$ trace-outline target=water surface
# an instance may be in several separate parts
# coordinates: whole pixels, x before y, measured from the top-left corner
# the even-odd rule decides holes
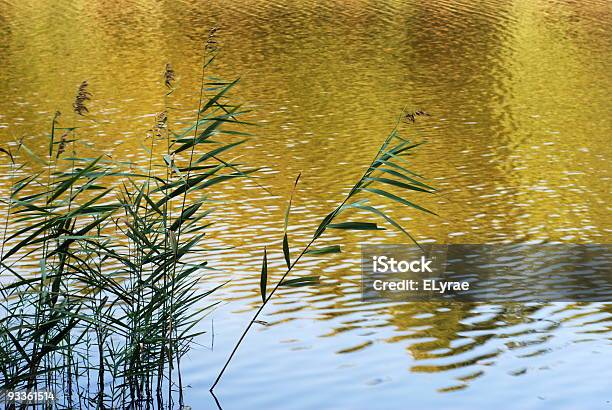
[[[355,1],[288,1],[178,2],[143,0],[133,2],[0,0],[0,144],[22,137],[41,152],[54,110],[63,111],[62,121],[80,124],[79,134],[114,158],[140,158],[143,137],[166,102],[161,77],[166,62],[171,62],[179,77],[177,91],[168,98],[171,122],[176,129],[192,120],[197,97],[201,46],[211,25],[218,25],[222,51],[213,72],[227,78],[242,77],[235,97],[252,111],[248,118],[258,124],[253,142],[242,151],[244,163],[269,166],[260,181],[274,196],[247,182],[241,189],[229,186],[214,197],[223,201],[221,221],[210,230],[212,244],[237,247],[209,256],[220,272],[201,281],[204,289],[230,277],[233,281],[215,296],[224,302],[201,326],[214,331],[201,338],[185,363],[189,402],[197,409],[214,406],[206,390],[258,301],[258,267],[264,245],[277,250],[272,256],[275,275],[281,273],[280,245],[283,209],[295,175],[303,173],[290,229],[293,247],[306,243],[317,224],[360,175],[404,108],[428,110],[432,117],[402,128],[405,135],[429,141],[414,158],[413,170],[427,176],[443,193],[435,198],[414,198],[442,215],[434,219],[388,204],[388,210],[420,240],[447,243],[490,243],[540,241],[607,243],[611,240],[610,196],[612,31],[609,27],[612,8],[607,1]],[[306,260],[299,273],[322,274],[321,286],[282,291],[261,318],[271,325],[256,328],[236,357],[218,391],[223,408],[307,409],[432,408],[610,408],[611,352],[611,304],[526,304],[361,303],[359,291],[359,242],[400,243],[406,239],[389,231],[383,234],[342,236],[347,245],[340,257]],[[70,111],[77,85],[87,78],[94,96],[88,119],[76,118]],[[4,190],[8,183],[3,172],[0,185]]]

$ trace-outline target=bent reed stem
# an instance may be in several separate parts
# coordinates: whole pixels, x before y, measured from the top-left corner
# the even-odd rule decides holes
[[[320,236],[314,236],[301,252],[284,274],[267,296],[264,301],[252,317],[247,326],[234,346],[231,352],[210,388],[209,391],[212,393],[215,387],[216,387],[246,336],[253,325],[269,301],[285,279],[295,266],[319,237]],[[350,192],[344,199],[339,206],[335,208],[334,213],[337,214],[349,200],[351,196]],[[371,163],[375,162],[386,145],[382,144]],[[356,186],[366,177],[370,168],[369,168],[360,179]],[[355,189],[354,187],[351,192]]]

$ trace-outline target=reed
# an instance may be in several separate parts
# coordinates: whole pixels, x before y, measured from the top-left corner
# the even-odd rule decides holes
[[[351,220],[356,214],[349,211],[356,210],[369,213],[391,225],[405,235],[418,246],[420,246],[407,230],[382,210],[380,200],[391,200],[403,206],[434,215],[435,213],[407,199],[406,195],[411,192],[433,194],[437,190],[423,182],[424,178],[407,168],[409,164],[404,157],[410,154],[424,142],[414,142],[400,135],[398,127],[401,120],[414,124],[416,115],[427,115],[420,111],[416,113],[403,113],[393,129],[382,144],[362,176],[353,186],[344,198],[320,223],[314,232],[310,241],[292,262],[288,235],[287,231],[293,198],[300,176],[296,178],[285,214],[282,248],[287,268],[270,292],[267,292],[268,273],[267,258],[267,250],[265,248],[260,279],[260,287],[262,302],[238,339],[210,388],[210,392],[214,395],[214,390],[254,324],[259,322],[258,317],[281,286],[308,286],[318,281],[319,276],[309,276],[286,279],[305,254],[320,255],[342,252],[340,245],[332,245],[317,249],[311,249],[320,237],[329,229],[336,229],[352,231],[375,230],[383,230],[377,223],[370,220]],[[389,188],[400,190],[403,194],[390,193]],[[341,219],[348,214],[351,218],[347,220]]]
[[[245,112],[228,98],[238,81],[208,80],[206,73],[219,52],[216,28],[211,31],[204,44],[199,101],[193,124],[179,132],[170,129],[171,95],[175,89],[176,73],[170,64],[166,64],[159,89],[166,108],[157,115],[143,142],[149,155],[144,163],[132,163],[101,156],[93,158],[78,155],[82,137],[80,128],[61,124],[65,121],[58,112],[52,117],[46,154],[38,157],[24,140],[0,149],[9,166],[11,185],[9,194],[2,201],[5,211],[0,252],[0,388],[16,390],[50,390],[58,393],[58,401],[46,408],[148,409],[183,408],[184,386],[181,375],[181,360],[200,333],[195,326],[215,304],[205,299],[219,287],[201,291],[199,281],[210,268],[203,255],[206,229],[214,221],[208,196],[222,183],[255,178],[256,170],[223,158],[250,139],[250,134],[242,130],[251,124],[240,119]],[[322,220],[308,245],[292,259],[288,227],[293,199],[299,180],[297,176],[288,204],[284,222],[283,251],[288,269],[268,292],[267,250],[264,254],[260,283],[262,302],[211,387],[212,392],[261,312],[281,286],[305,286],[316,282],[318,277],[288,277],[305,254],[320,255],[341,252],[340,244],[314,249],[317,240],[329,230],[377,230],[383,228],[369,220],[343,220],[353,210],[371,213],[411,237],[407,231],[369,200],[391,200],[420,211],[430,212],[385,187],[405,192],[430,193],[436,191],[406,167],[403,157],[420,145],[400,136],[396,125],[363,175],[337,207]],[[79,85],[73,106],[75,118],[91,118],[86,104],[93,97],[86,80]]]
[[[202,292],[197,284],[209,267],[202,257],[202,240],[209,225],[211,209],[206,194],[216,189],[217,185],[249,176],[256,171],[220,158],[248,140],[248,133],[229,129],[236,125],[245,126],[239,106],[229,105],[227,96],[238,81],[205,81],[205,70],[213,60],[216,50],[209,36],[202,71],[202,95],[193,125],[176,133],[168,127],[168,109],[157,116],[148,140],[149,158],[146,164],[133,164],[102,157],[78,157],[77,127],[62,127],[59,112],[52,118],[48,153],[38,157],[27,141],[1,149],[8,161],[12,182],[9,195],[2,199],[5,209],[0,260],[0,295],[0,388],[17,390],[48,389],[60,394],[56,408],[182,408],[183,385],[180,376],[180,361],[198,333],[195,326],[213,304],[203,300],[217,289]],[[78,88],[73,107],[76,115],[87,118],[91,115],[85,104],[93,97],[85,80]],[[165,100],[174,88],[175,72],[168,64],[163,79]],[[28,166],[18,165],[20,160],[42,168],[28,176]],[[24,268],[36,262],[36,268],[25,274]]]

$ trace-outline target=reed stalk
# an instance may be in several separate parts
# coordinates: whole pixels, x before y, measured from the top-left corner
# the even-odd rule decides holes
[[[210,388],[212,394],[244,340],[261,313],[277,291],[283,284],[287,284],[286,279],[293,269],[322,234],[329,228],[356,230],[380,229],[374,222],[346,222],[338,224],[333,223],[342,212],[349,208],[358,209],[376,214],[399,230],[418,246],[419,245],[409,233],[393,219],[377,208],[365,204],[366,200],[358,200],[349,204],[348,202],[361,192],[370,192],[379,197],[390,198],[406,206],[435,215],[436,214],[411,202],[381,189],[370,187],[377,182],[401,188],[405,190],[433,193],[435,189],[415,179],[418,175],[395,163],[402,160],[401,155],[421,145],[421,143],[413,143],[399,136],[398,126],[402,118],[407,118],[404,112],[390,134],[383,142],[370,164],[362,176],[336,208],[323,219],[309,242],[291,263],[290,258],[290,252],[288,243],[287,226],[293,198],[300,174],[296,179],[288,204],[285,216],[285,225],[283,241],[283,251],[287,266],[286,270],[270,292],[266,296],[267,266],[267,258],[264,256],[261,280],[261,286],[263,302],[256,311],[237,340]],[[411,184],[378,176],[374,173],[381,174],[390,173],[410,182]],[[303,280],[298,279],[292,283],[308,285],[310,281],[310,277]],[[402,171],[402,173],[389,169],[382,168],[383,165],[389,165]],[[321,253],[334,253],[339,251],[340,247],[330,247],[331,252],[318,252]],[[411,121],[413,124],[415,116],[411,114]],[[399,142],[390,148],[394,142]]]

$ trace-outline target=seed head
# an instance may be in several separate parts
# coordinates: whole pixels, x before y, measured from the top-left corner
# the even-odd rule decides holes
[[[67,140],[68,132],[64,132],[60,138],[60,141],[56,155],[56,159],[60,157],[60,155],[64,153],[67,142]]]
[[[167,63],[165,68],[164,77],[164,82],[166,87],[172,89],[173,87],[173,83],[175,79],[175,72],[172,67],[171,63]]]
[[[216,39],[216,34],[218,30],[218,27],[212,27],[209,32],[206,42],[205,47],[205,51],[211,52],[215,52],[218,51],[218,43]]]
[[[431,116],[429,113],[421,110],[416,110],[418,111],[411,112],[407,112],[404,117],[404,121],[406,122],[415,123],[416,121],[416,117],[421,116]]]
[[[78,89],[77,95],[73,104],[74,112],[82,116],[89,112],[89,111],[85,105],[85,102],[91,99],[91,94],[88,90],[88,83],[85,79],[81,84]]]

